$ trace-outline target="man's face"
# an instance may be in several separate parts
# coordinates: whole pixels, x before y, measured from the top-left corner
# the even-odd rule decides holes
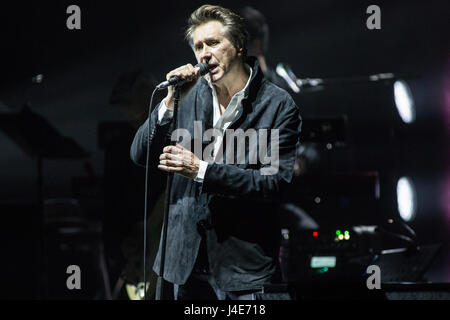
[[[193,33],[193,49],[198,62],[207,62],[211,67],[209,74],[207,75],[212,83],[219,83],[230,76],[238,65],[239,58],[235,47],[225,36],[225,28],[220,21],[209,21],[196,28]]]

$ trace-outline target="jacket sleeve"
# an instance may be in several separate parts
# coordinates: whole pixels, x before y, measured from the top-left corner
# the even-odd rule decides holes
[[[159,156],[162,152],[163,147],[167,145],[170,140],[168,136],[168,132],[171,124],[171,119],[165,121],[161,123],[158,122],[158,113],[159,107],[155,107],[153,111],[148,119],[139,128],[136,133],[130,149],[130,155],[133,162],[138,165],[142,166],[146,166],[147,147],[150,147],[149,162],[153,170],[156,168],[159,162]]]
[[[278,162],[271,174],[263,174],[263,170],[274,165],[272,164],[267,164],[258,169],[245,169],[234,165],[218,163],[210,163],[206,169],[205,178],[203,182],[202,191],[211,194],[216,194],[227,197],[239,198],[244,197],[251,199],[266,200],[270,201],[280,199],[282,194],[283,188],[291,182],[293,173],[296,153],[296,146],[298,142],[300,133],[302,120],[299,113],[299,109],[292,100],[288,103],[281,107],[271,129],[278,129],[279,134],[278,147],[278,158]],[[271,150],[270,143],[267,150]]]

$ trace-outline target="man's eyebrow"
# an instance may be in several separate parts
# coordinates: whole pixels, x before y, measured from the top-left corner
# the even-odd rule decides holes
[[[202,42],[206,42],[214,40],[217,40],[218,38],[219,37],[210,36],[212,37],[208,37],[202,40],[200,40],[195,43],[194,42],[194,46],[195,46]]]

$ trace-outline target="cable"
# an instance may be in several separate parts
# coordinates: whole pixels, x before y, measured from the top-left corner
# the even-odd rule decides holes
[[[146,274],[146,255],[147,247],[146,249],[147,243],[147,221],[148,193],[148,186],[149,166],[150,142],[153,137],[154,131],[150,134],[150,120],[153,102],[154,94],[159,89],[155,88],[151,96],[148,115],[148,128],[147,141],[146,164],[145,187],[144,215],[144,234],[143,257],[143,269],[144,291],[144,300],[146,300],[147,285]]]

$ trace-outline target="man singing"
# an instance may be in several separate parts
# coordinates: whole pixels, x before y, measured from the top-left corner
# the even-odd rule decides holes
[[[174,173],[173,182],[169,200],[169,214],[164,279],[174,284],[174,295],[176,300],[209,299],[229,299],[250,300],[268,284],[279,281],[279,271],[277,261],[280,238],[277,213],[282,193],[291,180],[295,158],[295,152],[301,125],[299,110],[288,93],[265,79],[256,58],[246,56],[247,33],[242,18],[228,9],[218,6],[204,5],[193,12],[188,21],[186,37],[195,55],[197,62],[209,64],[209,73],[201,78],[199,68],[188,64],[170,71],[166,79],[176,76],[187,81],[181,88],[181,96],[177,117],[178,128],[185,130],[195,139],[201,139],[202,152],[191,152],[191,146],[185,142],[171,146],[167,132],[173,118],[174,98],[174,87],[169,87],[166,96],[144,124],[138,130],[131,147],[131,159],[139,165],[146,165],[148,132],[151,132],[149,164],[153,170],[157,169]],[[248,145],[230,142],[240,137],[227,132],[258,132],[258,139],[250,139]],[[161,245],[154,266],[154,271],[159,273]],[[267,157],[253,157],[262,150],[267,150]],[[213,130],[218,134],[208,140],[209,135],[204,133]],[[241,146],[245,153],[236,152]],[[212,157],[201,157],[205,153]]]

